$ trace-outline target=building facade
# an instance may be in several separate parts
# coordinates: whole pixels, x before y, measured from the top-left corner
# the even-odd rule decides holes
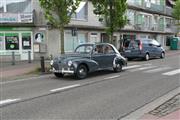
[[[15,52],[17,59],[22,60],[28,60],[28,51],[30,51],[33,59],[38,59],[42,55],[47,57],[50,55],[56,55],[60,53],[60,33],[58,29],[52,28],[45,19],[43,15],[43,10],[40,8],[38,0],[1,0],[0,5],[0,55],[2,59],[6,59],[11,56],[12,52]],[[113,44],[119,49],[121,45],[122,40],[130,39],[153,38],[160,42],[166,49],[168,49],[170,37],[174,36],[177,32],[172,15],[172,7],[175,1],[171,0],[127,0],[128,4],[128,8],[127,13],[128,23],[123,29],[119,30],[114,33],[114,37]],[[71,21],[69,25],[65,27],[65,52],[72,52],[76,46],[83,43],[92,42],[108,42],[108,37],[105,32],[105,25],[98,21],[98,17],[93,12],[93,4],[89,1],[84,1],[80,3],[80,7],[77,13],[73,15]]]

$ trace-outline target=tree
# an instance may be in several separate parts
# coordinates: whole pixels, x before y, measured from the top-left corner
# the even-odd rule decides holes
[[[175,2],[175,6],[173,8],[173,13],[172,14],[174,18],[178,21],[178,26],[180,26],[180,0],[178,0]],[[179,29],[180,29],[180,28],[179,27]]]
[[[79,5],[81,0],[39,0],[40,4],[40,6],[44,9],[44,13],[45,17],[48,21],[51,24],[55,27],[59,29],[60,31],[60,35],[61,35],[60,39],[61,47],[61,54],[64,54],[64,27],[70,22],[72,14],[74,14]]]
[[[99,16],[99,21],[103,22],[105,23],[107,28],[107,32],[110,37],[110,43],[112,43],[113,37],[113,35],[114,31],[115,31],[124,27],[124,26],[127,22],[127,18],[126,18],[125,14],[127,7],[127,5],[126,0],[92,0],[92,2],[94,6],[95,10],[94,8],[94,13]]]

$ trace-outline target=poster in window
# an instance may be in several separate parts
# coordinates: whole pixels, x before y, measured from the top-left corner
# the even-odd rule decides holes
[[[6,46],[6,50],[19,50],[19,41],[18,36],[5,36]]]
[[[31,36],[29,35],[23,35],[22,33],[22,48],[25,49],[31,49]]]
[[[0,50],[4,50],[4,43],[5,45],[4,40],[4,35],[0,33]]]
[[[35,36],[35,42],[36,42],[40,43],[44,41],[44,34],[42,33],[36,33]]]

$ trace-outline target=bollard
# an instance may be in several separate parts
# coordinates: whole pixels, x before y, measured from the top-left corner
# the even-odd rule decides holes
[[[45,71],[45,64],[44,57],[42,56],[40,57],[41,59],[40,63],[41,61],[41,72],[44,73]]]
[[[15,52],[13,50],[12,55],[12,65],[15,65]]]
[[[31,63],[31,51],[28,51],[28,63]]]

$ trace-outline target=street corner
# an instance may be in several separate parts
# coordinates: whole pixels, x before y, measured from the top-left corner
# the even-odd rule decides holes
[[[140,116],[140,120],[179,120],[180,118],[180,93],[177,94],[162,104],[149,112],[145,114],[141,117]]]

